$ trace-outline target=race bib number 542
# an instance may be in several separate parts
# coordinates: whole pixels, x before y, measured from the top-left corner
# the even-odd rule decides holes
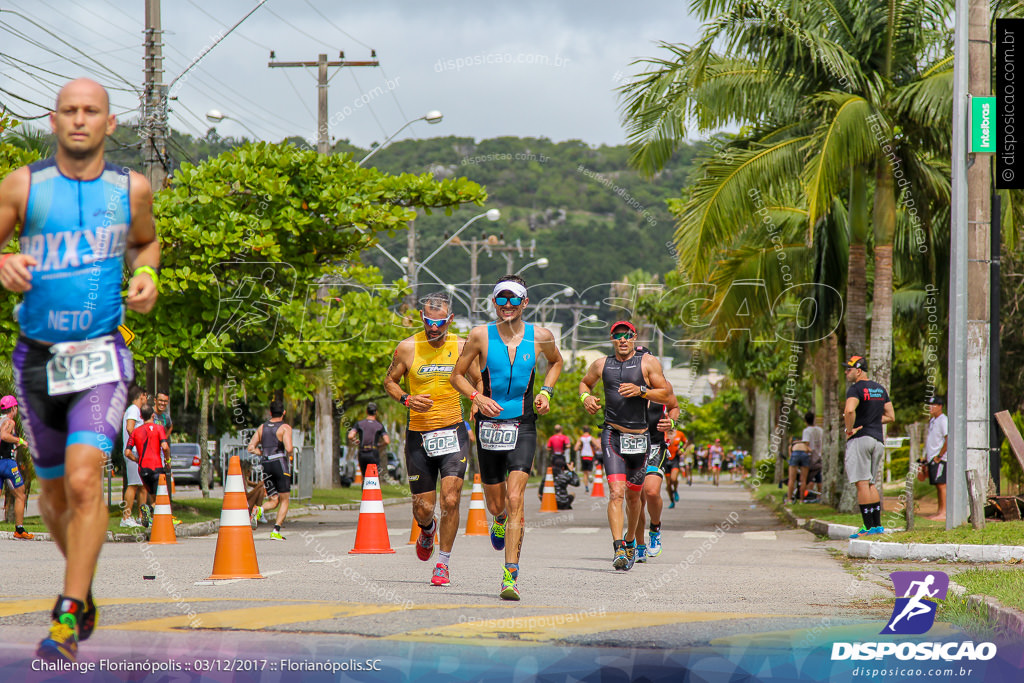
[[[643,454],[647,454],[648,448],[648,443],[647,434],[636,434],[620,433],[620,453],[624,455]]]
[[[53,356],[46,364],[48,392],[51,396],[83,391],[99,385],[118,381],[122,379],[115,346],[110,337],[102,339],[54,344],[50,349]]]

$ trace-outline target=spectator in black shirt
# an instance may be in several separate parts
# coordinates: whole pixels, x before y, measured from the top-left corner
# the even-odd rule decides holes
[[[365,419],[358,421],[348,434],[348,440],[356,445],[360,469],[365,479],[367,466],[372,463],[376,465],[380,477],[380,454],[384,447],[390,444],[390,440],[385,428],[376,417],[377,405],[373,402],[369,402],[366,409],[367,415]]]
[[[862,516],[863,525],[851,538],[884,533],[881,518],[880,496],[875,481],[881,459],[884,455],[883,424],[894,422],[894,409],[885,388],[879,384],[867,379],[865,358],[852,355],[843,365],[847,381],[851,383],[847,391],[844,415],[847,439],[845,465],[848,480],[856,486],[858,502]]]

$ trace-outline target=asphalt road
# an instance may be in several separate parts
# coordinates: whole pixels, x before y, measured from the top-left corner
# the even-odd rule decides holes
[[[437,588],[429,583],[434,561],[421,563],[408,543],[412,515],[408,504],[385,507],[394,555],[348,554],[355,541],[357,511],[321,511],[294,517],[284,525],[284,542],[269,540],[270,526],[260,525],[254,536],[262,580],[209,581],[217,537],[183,538],[170,547],[110,542],[104,547],[93,588],[101,611],[99,631],[80,648],[83,661],[133,659],[214,662],[227,657],[249,659],[377,657],[394,664],[426,655],[440,671],[449,664],[464,675],[473,662],[489,665],[507,656],[513,672],[527,654],[535,659],[585,647],[596,653],[639,648],[665,656],[681,648],[812,645],[845,629],[874,628],[888,617],[882,580],[858,580],[808,532],[784,527],[767,508],[753,504],[746,489],[728,480],[717,488],[701,481],[682,487],[680,504],[663,512],[663,554],[626,572],[614,571],[605,500],[579,495],[574,510],[542,514],[534,491],[527,498],[527,531],[521,562],[521,603],[498,599],[503,555],[492,549],[488,538],[459,535],[453,550],[450,586]],[[26,664],[49,623],[49,611],[61,583],[62,561],[52,542],[5,541],[0,602],[0,662]],[[469,497],[463,499],[463,527]]]

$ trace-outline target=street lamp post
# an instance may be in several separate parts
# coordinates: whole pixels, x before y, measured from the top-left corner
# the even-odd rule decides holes
[[[406,128],[414,123],[422,120],[432,125],[442,122],[443,117],[442,112],[433,110],[422,116],[411,120],[407,122],[386,139],[379,145],[375,147],[356,164],[360,166],[384,147],[400,133]]]
[[[544,308],[547,303],[557,304],[560,296],[570,297],[574,295],[576,291],[570,286],[568,286],[558,292],[545,298],[537,305],[535,317],[539,318],[542,325],[546,322],[546,317],[544,314]]]
[[[591,323],[598,321],[598,317],[593,314],[581,319],[582,313],[582,309],[574,309],[574,323],[571,329],[572,336],[571,345],[571,365],[574,366],[576,358],[578,339],[577,331],[580,325],[586,322]]]
[[[514,273],[520,275],[529,268],[536,265],[539,269],[546,269],[550,263],[546,257],[541,257],[525,265]],[[509,270],[511,270],[511,256],[507,257],[509,263]]]
[[[258,140],[259,136],[241,120],[235,117],[229,116],[216,109],[211,109],[206,114],[207,120],[213,123],[219,123],[225,119],[229,119],[237,123],[253,136],[253,140]]]

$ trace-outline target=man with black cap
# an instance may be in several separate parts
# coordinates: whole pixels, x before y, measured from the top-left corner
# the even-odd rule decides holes
[[[630,569],[636,559],[636,530],[641,508],[641,494],[647,470],[649,443],[647,407],[649,401],[666,404],[675,398],[664,376],[660,362],[649,353],[638,353],[635,342],[637,331],[632,323],[622,320],[613,324],[610,330],[614,354],[597,360],[591,365],[579,385],[580,401],[591,416],[601,410],[600,400],[591,394],[598,381],[603,382],[606,402],[604,409],[605,423],[601,440],[610,492],[608,508],[608,520],[613,539],[613,568],[624,571]],[[623,534],[623,502],[625,498],[627,525]]]
[[[937,513],[928,519],[944,522],[946,514],[946,462],[948,427],[947,416],[943,413],[944,405],[944,397],[933,395],[926,400],[930,417],[925,443],[925,455],[927,462],[929,482],[937,487],[938,508]]]
[[[357,422],[349,432],[347,437],[350,442],[357,444],[358,452],[358,465],[365,479],[367,466],[372,463],[380,470],[380,455],[382,448],[390,444],[390,440],[385,428],[376,417],[377,411],[377,404],[369,401],[366,408],[366,418]]]
[[[880,495],[875,483],[875,479],[879,464],[884,454],[884,441],[883,424],[894,422],[894,409],[885,388],[867,378],[866,361],[863,357],[854,354],[843,365],[847,381],[851,383],[846,394],[844,417],[847,438],[845,464],[848,480],[856,486],[858,502],[864,525],[850,538],[857,538],[867,535],[882,534]]]

